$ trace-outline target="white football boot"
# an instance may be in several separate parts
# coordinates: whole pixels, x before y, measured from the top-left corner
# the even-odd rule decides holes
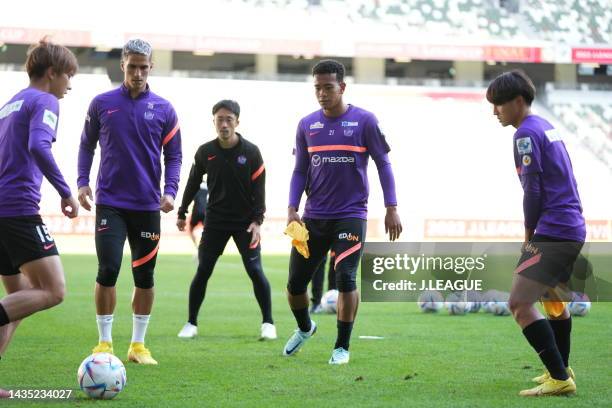
[[[294,332],[294,333],[287,342],[284,348],[283,353],[284,356],[291,356],[296,354],[300,350],[304,343],[316,333],[317,327],[315,322],[311,320],[311,328],[309,332],[302,332],[298,327]]]
[[[193,338],[198,335],[196,334],[198,333],[197,326],[193,325],[189,322],[185,324],[181,330],[178,335],[179,338]]]
[[[341,347],[340,347],[333,350],[332,355],[329,361],[330,366],[331,365],[340,365],[349,363],[349,351]]]
[[[263,323],[261,326],[260,336],[259,340],[263,341],[264,340],[273,340],[277,339],[277,332],[275,327],[274,324],[268,323]]]

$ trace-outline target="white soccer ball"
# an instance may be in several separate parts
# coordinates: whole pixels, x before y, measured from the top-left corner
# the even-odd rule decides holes
[[[498,300],[490,302],[490,307],[491,313],[492,313],[497,316],[507,316],[511,314],[511,312],[509,308],[508,302],[503,300]]]
[[[433,290],[423,292],[419,295],[417,303],[419,308],[422,312],[429,313],[438,311],[443,307],[444,303],[444,299],[441,293]]]
[[[337,312],[337,308],[338,294],[338,290],[333,289],[328,291],[322,296],[320,305],[323,312],[332,314]]]
[[[572,316],[586,316],[589,312],[591,308],[591,302],[586,294],[576,292],[571,302],[569,303],[568,308]]]
[[[469,313],[476,313],[480,310],[481,306],[481,302],[477,301],[471,301],[473,302],[469,302],[471,307],[470,308]]]
[[[492,308],[495,301],[498,296],[499,292],[500,291],[494,290],[488,290],[483,294],[482,299],[481,306],[484,312],[487,313],[493,313]]]
[[[491,313],[497,316],[507,316],[511,314],[508,303],[509,297],[509,293],[495,290],[491,290],[484,293],[483,311]]]
[[[476,291],[467,291],[466,294],[466,300],[469,301],[471,306],[469,312],[472,313],[476,313],[481,309],[482,305],[482,298],[483,298],[481,293]]]
[[[464,315],[469,312],[472,306],[470,302],[464,300],[464,296],[459,294],[453,293],[447,297],[446,302],[446,307],[450,315]]]
[[[114,355],[107,353],[96,353],[85,358],[79,367],[77,377],[80,388],[90,397],[96,399],[113,399],[118,393],[122,391],[126,383],[126,371],[122,362]]]
[[[447,302],[446,305],[448,311],[450,315],[464,315],[470,311],[471,307],[471,302],[459,301],[455,302]]]

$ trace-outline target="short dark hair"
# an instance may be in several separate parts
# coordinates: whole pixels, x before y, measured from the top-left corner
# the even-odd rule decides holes
[[[215,115],[220,109],[224,108],[234,113],[237,118],[240,116],[240,107],[238,103],[236,101],[232,100],[221,100],[214,105],[212,109],[212,114]]]
[[[489,102],[496,105],[501,105],[510,101],[518,96],[522,96],[529,107],[535,98],[536,89],[530,78],[521,70],[512,70],[512,71],[501,74],[492,81],[487,88],[486,97]]]
[[[42,78],[49,67],[52,67],[54,72],[60,74],[65,73],[71,76],[75,74],[78,68],[78,63],[74,54],[67,48],[61,45],[51,43],[45,37],[36,44],[30,46],[28,50],[25,64],[25,68],[28,74],[29,78]]]
[[[313,68],[312,73],[313,76],[317,75],[326,74],[336,74],[336,78],[338,82],[343,82],[345,74],[345,68],[343,64],[335,60],[329,59],[319,61]]]

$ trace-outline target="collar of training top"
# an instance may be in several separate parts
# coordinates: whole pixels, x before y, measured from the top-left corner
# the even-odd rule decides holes
[[[236,135],[237,135],[239,140],[237,144],[234,146],[228,149],[223,148],[220,143],[218,138],[215,139],[215,144],[217,148],[222,150],[223,151],[228,151],[234,150],[242,146],[243,142],[243,138],[241,134],[237,132],[236,131]]]
[[[147,82],[145,90],[138,95],[136,99],[140,99],[148,96],[150,91],[150,87],[148,83]],[[128,88],[125,85],[125,83],[122,83],[120,89],[122,94],[130,98],[131,98],[130,92]]]

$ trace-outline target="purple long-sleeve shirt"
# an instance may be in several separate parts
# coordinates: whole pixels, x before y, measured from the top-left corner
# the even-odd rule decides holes
[[[95,97],[90,104],[81,138],[78,160],[78,178],[77,182],[79,187],[91,185],[89,177],[96,146],[100,144],[101,158],[96,187],[96,204],[104,205],[133,210],[154,211],[160,208],[161,153],[164,152],[164,170],[165,180],[163,194],[175,197],[177,192],[182,158],[180,129],[176,113],[169,102],[147,89],[133,100],[124,84],[120,87]]]
[[[535,230],[541,214],[542,196],[542,189],[540,175],[537,173],[529,173],[521,176],[521,182],[524,192],[523,204],[524,222],[525,227],[531,229]]]
[[[46,177],[62,198],[68,198],[71,193],[51,153],[51,144],[55,142],[59,115],[59,105],[56,97],[48,93],[30,87],[20,91],[7,103],[0,110],[0,217],[8,217],[34,215],[39,214],[39,204],[41,197],[40,189],[43,175]]]
[[[582,207],[572,166],[569,156],[560,134],[547,120],[535,115],[531,115],[525,118],[515,133],[513,140],[515,165],[524,190],[524,203],[525,226],[529,228],[535,228],[536,233],[554,238],[584,242],[586,234],[585,222],[582,212]]]
[[[389,147],[374,115],[368,111],[349,104],[347,111],[339,117],[333,118],[326,117],[321,109],[303,118],[297,127],[295,151],[295,165],[290,187],[289,206],[299,208],[302,193],[306,190],[307,198],[303,216],[316,219],[355,218],[366,219],[369,188],[367,173],[368,160],[370,155],[376,163],[386,206],[397,206],[394,177],[388,157]]]

